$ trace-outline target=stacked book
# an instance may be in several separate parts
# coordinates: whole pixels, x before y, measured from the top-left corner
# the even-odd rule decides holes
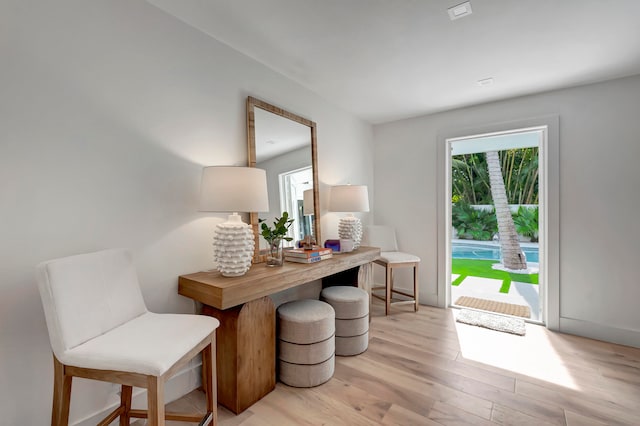
[[[331,248],[323,248],[319,247],[313,249],[307,250],[299,248],[291,249],[284,251],[284,256],[285,260],[292,262],[301,263],[315,263],[327,259],[331,258],[333,252]]]

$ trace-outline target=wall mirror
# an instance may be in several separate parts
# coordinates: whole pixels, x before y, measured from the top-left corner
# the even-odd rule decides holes
[[[266,169],[270,211],[263,213],[250,213],[250,222],[256,237],[255,263],[265,261],[267,244],[259,233],[258,219],[265,219],[270,226],[286,210],[294,221],[289,231],[289,236],[294,240],[284,245],[292,246],[307,235],[311,235],[320,243],[320,229],[316,135],[316,123],[253,97],[247,97],[247,108],[248,166]]]

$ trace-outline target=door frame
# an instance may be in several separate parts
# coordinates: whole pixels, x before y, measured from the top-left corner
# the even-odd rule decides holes
[[[539,231],[541,243],[540,248],[540,281],[544,282],[540,292],[540,302],[543,307],[542,319],[548,329],[558,330],[560,313],[559,249],[559,118],[557,115],[494,124],[487,126],[447,130],[438,136],[438,204],[438,274],[438,307],[448,307],[450,302],[450,293],[451,265],[450,259],[451,253],[450,243],[451,239],[451,142],[457,140],[512,133],[527,130],[542,130],[543,136],[539,149],[539,173],[540,203],[539,212],[541,226]]]

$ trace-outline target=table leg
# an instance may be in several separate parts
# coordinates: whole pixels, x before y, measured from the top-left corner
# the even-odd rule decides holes
[[[218,402],[236,414],[240,413],[274,389],[276,381],[275,368],[275,307],[269,296],[264,297],[226,310],[220,310],[204,304],[201,313],[217,318],[220,322],[220,326],[217,330],[217,345],[216,350]]]

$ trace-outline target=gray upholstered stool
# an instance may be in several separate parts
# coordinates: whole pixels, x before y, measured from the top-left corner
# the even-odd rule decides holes
[[[335,315],[334,310],[329,304],[316,300],[305,299],[286,303],[277,308],[278,329],[277,333],[279,378],[281,382],[293,387],[311,387],[319,385],[327,381],[333,376],[335,364]]]
[[[331,305],[335,309],[336,324],[335,351],[336,355],[345,356],[357,355],[365,351],[368,347],[369,313],[369,296],[367,292],[361,289],[350,286],[334,286],[323,289],[319,298]]]

